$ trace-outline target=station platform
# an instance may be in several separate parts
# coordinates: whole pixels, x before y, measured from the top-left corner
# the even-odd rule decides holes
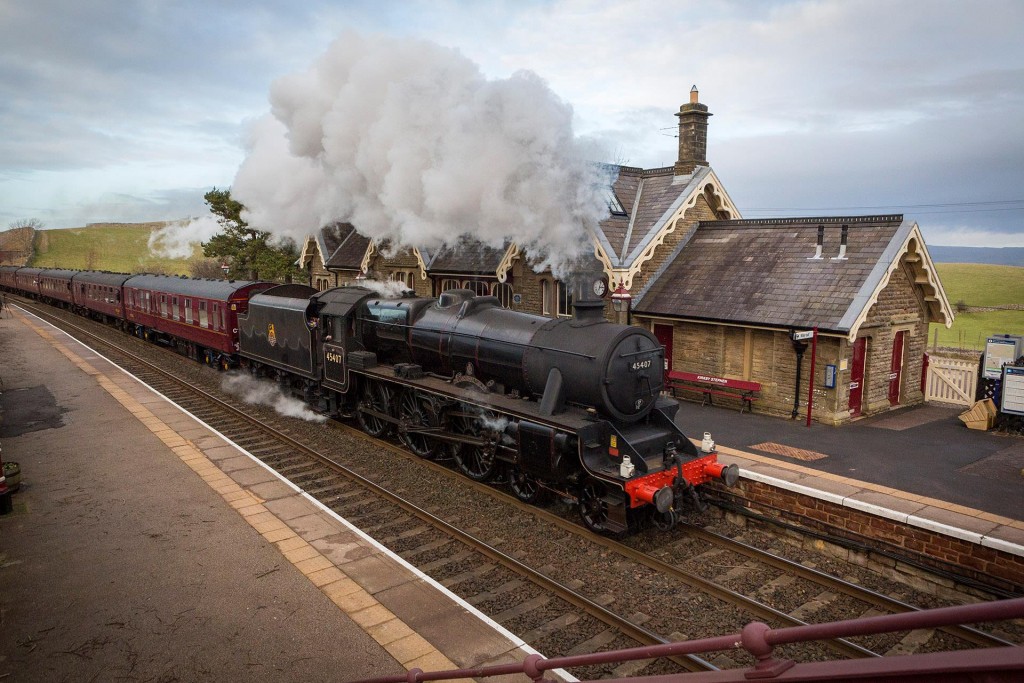
[[[532,651],[518,639],[392,555],[217,434],[87,348],[17,308],[0,316],[0,442],[5,460],[21,462],[25,487],[14,496],[14,512],[0,517],[0,680],[103,680],[128,677],[167,679],[349,680],[401,673],[412,668],[435,670],[520,661]],[[836,428],[684,402],[676,419],[691,438],[711,432],[724,462],[739,464],[743,476],[923,525],[1024,556],[1024,439],[968,430],[955,418],[962,409],[930,405],[890,413]]]
[[[711,433],[723,462],[737,464],[743,477],[807,495],[1024,557],[1024,437],[968,429],[958,418],[965,408],[941,404],[923,404],[861,419],[839,427],[812,423],[808,428],[805,417],[795,420],[754,413],[741,413],[736,409],[682,401],[675,421],[689,437],[699,442],[705,432]]]
[[[5,461],[20,462],[24,486],[13,496],[14,510],[0,518],[0,678],[20,681],[91,680],[266,680],[341,681],[403,673],[410,669],[437,670],[520,661],[534,650],[381,547],[232,444],[89,349],[35,317],[14,309],[0,317],[0,447]]]

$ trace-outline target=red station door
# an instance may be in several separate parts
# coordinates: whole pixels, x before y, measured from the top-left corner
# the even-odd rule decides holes
[[[654,334],[661,345],[665,349],[664,370],[666,374],[672,369],[672,351],[673,325],[654,324]]]
[[[862,403],[866,349],[867,337],[857,338],[853,346],[853,353],[850,382],[849,407],[851,417],[857,417],[861,415],[862,409]]]
[[[889,376],[889,386],[888,397],[891,405],[895,406],[899,404],[904,352],[904,341],[905,331],[900,331],[895,334],[893,342],[891,365]]]

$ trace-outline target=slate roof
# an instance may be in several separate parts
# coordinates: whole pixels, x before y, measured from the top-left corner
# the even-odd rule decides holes
[[[500,249],[488,246],[469,236],[462,236],[455,246],[444,246],[437,251],[427,265],[428,269],[434,273],[485,274],[494,275],[510,245],[507,243]]]
[[[653,239],[664,223],[701,184],[711,172],[710,167],[699,167],[692,175],[680,176],[675,175],[672,167],[645,169],[624,166],[618,168],[618,175],[611,189],[627,215],[612,215],[599,224],[598,238],[610,259],[613,268],[629,267]]]
[[[811,327],[817,324],[821,330],[849,332],[895,258],[914,224],[905,222],[902,215],[714,221],[700,222],[692,235],[680,245],[634,300],[633,311],[646,314],[774,326]],[[837,260],[843,224],[849,226],[846,260]],[[822,259],[814,259],[819,224],[825,226]]]
[[[351,223],[336,223],[338,240],[337,245],[331,252],[325,265],[327,269],[359,269],[370,243],[370,239],[359,234]]]

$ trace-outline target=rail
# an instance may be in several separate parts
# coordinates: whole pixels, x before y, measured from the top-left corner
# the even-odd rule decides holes
[[[417,683],[423,681],[452,680],[521,674],[534,681],[550,681],[544,677],[545,671],[670,656],[693,655],[715,651],[744,649],[758,661],[752,668],[706,673],[683,674],[671,677],[673,681],[716,681],[723,682],[779,678],[786,680],[815,681],[890,680],[901,678],[934,681],[964,680],[971,673],[984,672],[986,681],[1019,681],[1024,674],[1024,647],[1011,647],[856,660],[800,664],[773,656],[774,646],[832,638],[860,636],[971,623],[1024,618],[1024,598],[900,614],[871,617],[775,630],[760,622],[749,622],[740,633],[676,643],[547,659],[539,655],[530,655],[520,662],[476,668],[429,672],[414,668],[405,674],[356,681],[351,683]],[[668,681],[667,676],[650,681]]]

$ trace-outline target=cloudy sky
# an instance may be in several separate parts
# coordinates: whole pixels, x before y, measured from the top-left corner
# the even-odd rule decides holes
[[[508,79],[521,70],[534,71],[571,110],[574,135],[601,143],[605,161],[644,167],[669,165],[676,159],[675,116],[694,83],[711,111],[708,158],[744,217],[903,212],[919,221],[930,244],[1024,246],[1024,3],[1018,0],[965,2],[936,0],[783,2],[690,0],[425,1],[421,2],[224,0],[0,0],[0,230],[19,219],[36,218],[52,229],[93,222],[177,219],[206,213],[201,196],[212,187],[230,187],[243,161],[253,126],[267,114],[274,81],[306,70],[342,35],[356,35],[367,45],[426,40],[456,50],[490,80]]]

